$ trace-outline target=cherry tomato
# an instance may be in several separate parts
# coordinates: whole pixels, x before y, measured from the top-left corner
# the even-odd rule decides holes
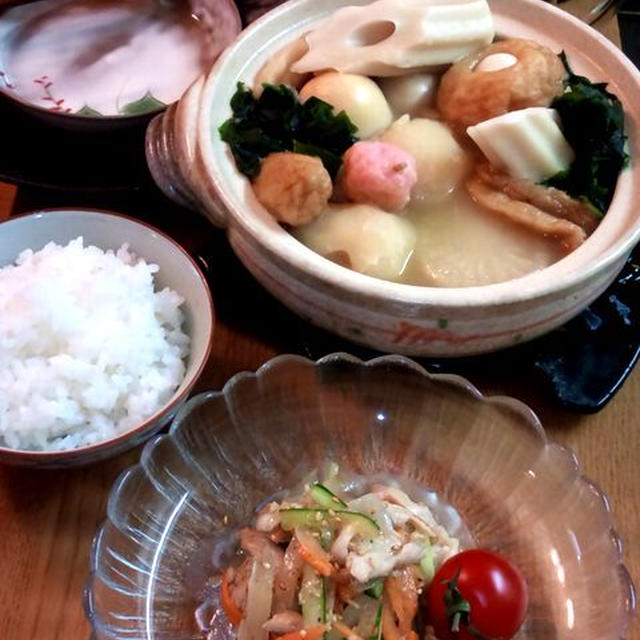
[[[480,549],[470,549],[453,556],[440,566],[431,583],[428,594],[429,618],[438,640],[477,640],[481,638],[492,640],[507,640],[515,635],[524,620],[528,603],[527,587],[521,572],[496,552]]]

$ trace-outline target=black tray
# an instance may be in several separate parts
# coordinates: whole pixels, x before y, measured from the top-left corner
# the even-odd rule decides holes
[[[11,103],[6,97],[0,95],[0,120],[3,129],[0,147],[0,180],[24,186],[34,186],[59,191],[89,192],[136,191],[151,183],[151,178],[147,169],[144,151],[144,139],[146,123],[140,123],[121,129],[92,132],[65,129],[48,124]]]

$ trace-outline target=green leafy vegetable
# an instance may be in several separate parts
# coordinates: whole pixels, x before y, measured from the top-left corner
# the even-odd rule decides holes
[[[137,100],[129,103],[120,108],[119,112],[124,115],[135,115],[149,112],[161,109],[166,106],[166,104],[153,96],[149,91],[143,96]]]
[[[619,173],[627,164],[628,156],[625,150],[624,119],[623,107],[618,98],[606,90],[606,83],[593,83],[586,78],[573,73],[563,52],[560,57],[567,71],[566,91],[552,102],[551,107],[559,113],[565,137],[575,152],[576,157],[569,169],[550,178],[545,184],[562,189],[574,197],[587,200],[601,215],[606,211],[612,199]]]
[[[335,114],[332,105],[312,96],[303,105],[299,100],[296,92],[286,85],[264,85],[262,94],[256,99],[250,89],[240,82],[231,101],[232,116],[219,127],[220,136],[231,148],[238,169],[247,176],[254,177],[259,173],[262,158],[273,152],[291,151],[319,157],[333,178],[342,164],[342,155],[357,139],[354,135],[356,128],[344,111]]]

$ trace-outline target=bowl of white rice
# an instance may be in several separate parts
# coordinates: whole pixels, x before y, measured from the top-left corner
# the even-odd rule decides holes
[[[172,238],[141,222],[118,214],[91,210],[57,209],[23,215],[0,224],[0,462],[45,467],[56,467],[95,462],[135,446],[167,424],[188,396],[206,363],[211,349],[214,321],[213,304],[206,280],[193,259]]]

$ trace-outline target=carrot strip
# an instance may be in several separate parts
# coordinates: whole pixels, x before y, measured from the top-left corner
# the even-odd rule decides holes
[[[289,632],[276,638],[275,640],[319,640],[327,630],[326,625],[314,625],[316,626],[309,627],[305,629]]]
[[[397,619],[399,632],[404,635],[409,633],[412,628],[412,623],[418,608],[418,599],[417,586],[414,578],[410,571],[405,568],[399,575],[390,577],[385,580],[385,591],[388,596],[388,600],[391,608]]]
[[[402,628],[402,622],[405,617],[404,602],[404,598],[397,579],[392,576],[385,580],[384,586],[387,595],[390,608],[398,622],[398,626]]]
[[[227,618],[232,625],[237,627],[241,622],[243,617],[243,613],[240,608],[236,605],[231,596],[227,579],[226,571],[222,576],[220,586],[220,596],[223,609]]]
[[[319,574],[326,577],[331,576],[334,572],[334,567],[330,561],[330,556],[320,545],[316,538],[299,529],[296,529],[295,536],[299,543],[299,547],[300,555],[304,561],[308,564]]]
[[[321,575],[327,577],[333,573],[333,567],[330,562],[321,557],[314,554],[308,547],[301,545],[300,553],[305,562]]]
[[[402,640],[401,634],[395,622],[393,613],[389,599],[388,593],[385,593],[383,597],[382,620],[381,618],[382,630],[384,640]]]
[[[334,621],[332,624],[333,628],[346,638],[350,640],[364,640],[356,632],[346,625],[338,621]]]

